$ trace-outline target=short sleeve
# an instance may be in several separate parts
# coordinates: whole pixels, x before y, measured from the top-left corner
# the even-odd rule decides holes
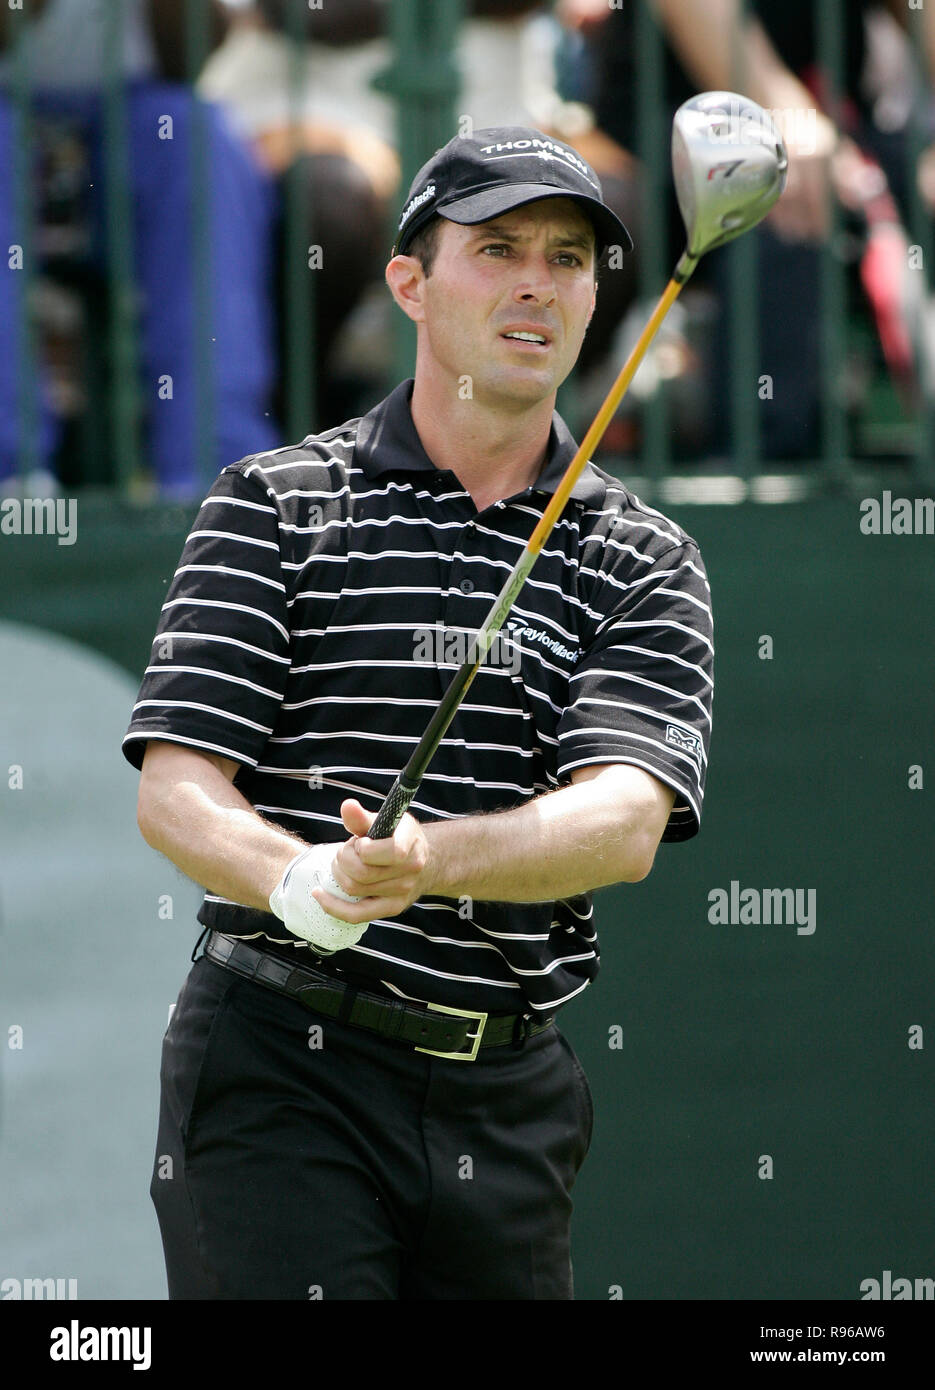
[[[712,722],[713,672],[713,627],[709,584],[697,546],[689,541],[664,551],[645,574],[605,571],[594,605],[601,617],[570,681],[570,699],[559,724],[559,774],[566,777],[576,768],[597,763],[624,762],[641,767],[675,790],[676,797],[663,840],[689,839],[699,830]]]
[[[204,502],[186,542],[162,610],[150,657],[122,749],[131,765],[140,768],[147,739],[154,738],[178,742],[255,767],[277,718],[290,668],[290,631],[280,546],[279,513],[262,484],[235,468],[222,471]]]

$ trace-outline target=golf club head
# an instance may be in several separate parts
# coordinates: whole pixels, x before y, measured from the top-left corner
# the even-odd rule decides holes
[[[695,259],[735,238],[758,223],[774,205],[785,186],[788,158],[783,140],[767,113],[751,99],[732,92],[716,91],[699,94],[680,106],[674,118],[672,137],[672,165],[677,198],[686,230],[688,255]]]

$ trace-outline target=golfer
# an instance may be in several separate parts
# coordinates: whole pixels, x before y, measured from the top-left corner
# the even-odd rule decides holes
[[[631,247],[627,231],[603,202],[597,176],[571,148],[534,130],[506,127],[454,139],[421,170],[406,198],[385,280],[396,304],[417,326],[416,372],[363,417],[225,468],[202,505],[169,590],[123,751],[141,772],[138,820],[145,840],[204,888],[201,946],[164,1036],[159,1129],[151,1190],[162,1232],[171,1299],[572,1299],[571,1192],[591,1140],[593,1113],[587,1080],[556,1019],[596,978],[600,962],[590,892],[647,876],[661,840],[682,841],[698,832],[711,725],[712,633],[709,590],[696,542],[599,468],[587,465],[392,838],[371,840],[367,830],[442,698],[471,633],[478,631],[577,448],[555,408],[556,390],[574,366],[594,307],[599,265]],[[639,931],[635,913],[606,930]]]

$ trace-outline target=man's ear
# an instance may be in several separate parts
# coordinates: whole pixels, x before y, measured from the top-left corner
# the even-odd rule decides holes
[[[395,302],[408,317],[415,322],[423,322],[425,315],[422,300],[423,288],[426,280],[421,261],[416,257],[405,255],[397,255],[391,259],[386,268],[385,279]]]

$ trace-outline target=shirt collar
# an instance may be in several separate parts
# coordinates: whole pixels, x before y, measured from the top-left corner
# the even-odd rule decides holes
[[[439,471],[426,453],[412,420],[410,403],[414,382],[412,378],[403,382],[361,420],[355,448],[355,461],[370,480],[390,471],[416,472]],[[567,426],[557,412],[553,412],[545,464],[533,488],[552,496],[575,454],[577,446]],[[569,495],[573,500],[598,506],[603,496],[603,484],[589,461]]]

